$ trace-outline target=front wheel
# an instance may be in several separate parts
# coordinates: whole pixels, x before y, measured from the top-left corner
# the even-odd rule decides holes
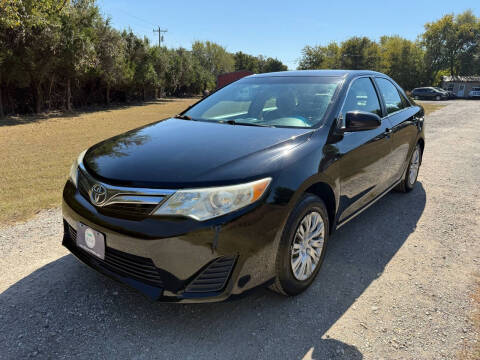
[[[275,282],[271,287],[271,289],[284,295],[291,296],[297,295],[307,289],[311,284],[315,278],[322,264],[329,235],[329,223],[328,214],[324,202],[317,196],[310,194],[305,194],[296,206],[290,215],[285,226],[279,246],[276,259],[276,277]]]
[[[441,96],[438,96],[438,95],[434,98],[438,101],[441,100]]]
[[[395,189],[402,192],[408,192],[412,190],[417,180],[417,179],[422,158],[422,150],[420,144],[417,144],[411,157],[404,179],[399,183]]]

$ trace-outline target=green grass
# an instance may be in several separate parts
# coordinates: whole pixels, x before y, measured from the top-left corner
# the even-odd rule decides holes
[[[198,99],[178,99],[160,101],[143,105],[58,116],[9,118],[0,121],[0,224],[25,220],[41,210],[59,206],[61,202],[62,189],[67,177],[72,162],[81,151],[104,139],[137,127],[177,114]]]
[[[425,111],[426,116],[427,115],[446,106],[447,105],[440,104],[436,104],[428,102],[428,103],[417,101],[418,104],[422,105]]]

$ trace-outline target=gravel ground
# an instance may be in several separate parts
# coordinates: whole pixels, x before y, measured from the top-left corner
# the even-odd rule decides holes
[[[426,152],[416,188],[409,194],[391,193],[341,229],[332,238],[324,264],[316,281],[308,291],[295,298],[284,298],[262,288],[239,300],[217,304],[187,305],[154,303],[133,291],[87,268],[61,247],[61,212],[57,209],[42,212],[26,223],[0,229],[0,359],[55,358],[218,359],[454,359],[465,342],[475,341],[475,333],[468,317],[472,307],[469,294],[473,289],[474,273],[480,271],[480,202],[478,198],[480,183],[480,102],[457,100],[428,116]]]

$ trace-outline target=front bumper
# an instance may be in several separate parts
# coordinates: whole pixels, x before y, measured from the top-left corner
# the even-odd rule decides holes
[[[277,246],[286,213],[284,207],[262,203],[233,214],[203,222],[199,222],[192,219],[149,217],[139,220],[133,220],[111,217],[99,212],[69,181],[64,188],[62,209],[64,220],[64,234],[63,243],[75,256],[88,265],[106,275],[127,284],[155,300],[174,302],[202,302],[221,301],[260,285],[270,283],[274,276],[274,265]],[[106,245],[105,260],[99,259],[76,246],[75,240],[78,223],[82,223],[104,234]]]

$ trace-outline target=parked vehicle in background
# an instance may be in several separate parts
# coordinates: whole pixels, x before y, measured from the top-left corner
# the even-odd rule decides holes
[[[480,87],[473,87],[471,91],[468,94],[468,98],[480,98]]]
[[[409,101],[402,89],[386,75],[370,71],[319,70],[270,73],[245,77],[215,92],[173,118],[151,124],[104,141],[83,152],[73,165],[63,193],[64,245],[82,261],[99,271],[131,286],[157,300],[177,302],[203,302],[223,300],[258,286],[268,286],[285,295],[296,295],[308,288],[320,269],[330,235],[394,188],[403,192],[411,192],[416,182],[424,147],[424,109]]]
[[[446,93],[449,99],[453,99],[456,98],[456,94],[452,91],[438,87],[432,87],[435,89],[441,92],[442,92]]]
[[[449,97],[448,93],[443,90],[441,91],[433,87],[420,87],[422,88],[417,88],[413,89],[412,93],[412,97],[417,100],[419,99],[432,100],[445,100],[449,98]]]

